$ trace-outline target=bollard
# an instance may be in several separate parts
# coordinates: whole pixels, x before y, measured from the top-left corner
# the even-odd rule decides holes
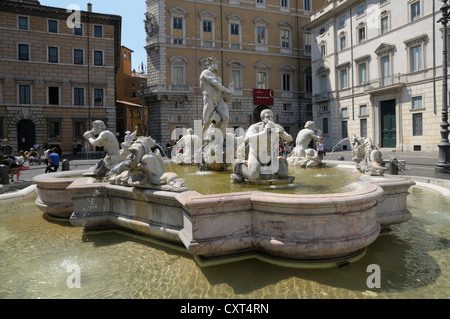
[[[2,164],[0,164],[0,174],[1,184],[9,184],[10,178],[9,173],[10,169],[9,166]]]
[[[389,164],[389,174],[392,175],[398,175],[398,160],[395,158],[391,158]]]
[[[69,160],[65,159],[62,162],[62,171],[66,171],[70,170],[70,165]]]

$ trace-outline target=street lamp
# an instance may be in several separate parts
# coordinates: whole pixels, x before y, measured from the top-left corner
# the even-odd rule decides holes
[[[447,76],[448,72],[447,67],[448,67],[447,58],[447,25],[449,21],[449,12],[450,6],[447,4],[448,0],[440,0],[444,3],[441,9],[442,14],[442,18],[438,22],[443,23],[443,70],[442,99],[442,121],[440,125],[441,127],[440,134],[441,132],[441,141],[438,145],[439,149],[439,158],[435,168],[435,173],[448,173],[449,171],[450,164],[448,160],[449,156],[450,144],[448,139],[449,133],[448,127],[450,126],[448,122],[448,81]]]
[[[142,107],[142,136],[146,136],[145,133],[145,114],[144,97],[144,82],[141,82],[140,91],[141,91]]]

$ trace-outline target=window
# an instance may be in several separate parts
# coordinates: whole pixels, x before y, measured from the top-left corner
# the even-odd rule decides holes
[[[18,49],[19,60],[25,61],[29,61],[29,46],[26,44],[19,44]]]
[[[82,66],[83,62],[83,50],[79,49],[74,49],[74,64],[81,64]]]
[[[304,35],[304,49],[310,51],[311,51],[311,34],[307,32],[305,32]]]
[[[29,21],[28,17],[20,16],[18,18],[18,28],[21,30],[29,30]]]
[[[326,53],[326,46],[325,44],[321,44],[320,47],[320,53],[322,58],[325,57]]]
[[[19,104],[31,104],[31,89],[30,85],[19,85]]]
[[[366,30],[364,26],[360,27],[359,27],[357,31],[358,39],[358,43],[363,43],[366,39]]]
[[[308,92],[312,92],[312,76],[310,75],[306,75],[305,78],[305,91]]]
[[[304,10],[311,11],[312,9],[311,0],[304,0]]]
[[[323,134],[327,134],[329,133],[328,130],[329,130],[328,125],[328,118],[323,118],[322,120],[322,124]]]
[[[184,85],[184,68],[179,66],[175,66],[174,68],[173,66],[173,84],[176,85]]]
[[[58,22],[55,20],[48,20],[48,32],[53,33],[58,33]]]
[[[94,89],[94,106],[103,106],[104,104],[104,90],[102,89]]]
[[[174,108],[175,108],[179,109],[184,108],[184,101],[175,101],[174,104]]]
[[[361,119],[360,122],[360,136],[363,137],[367,137],[367,119]]]
[[[265,71],[258,71],[257,74],[257,88],[262,89],[266,89],[268,88],[267,77],[267,72]]]
[[[360,105],[360,116],[367,116],[368,114],[368,112],[367,105]],[[367,136],[365,135],[360,135],[363,136]]]
[[[291,74],[285,73],[282,76],[282,90],[285,91],[291,91]]]
[[[421,17],[421,14],[420,1],[417,1],[413,3],[410,5],[411,18],[411,21],[415,21]]]
[[[342,121],[341,128],[342,126],[342,138],[347,138],[348,136],[348,122],[346,121]]]
[[[59,105],[59,87],[48,87],[48,104],[53,105]]]
[[[56,47],[49,47],[48,50],[48,62],[54,63],[58,63],[58,48]]]
[[[412,118],[413,124],[413,136],[419,136],[423,135],[423,120],[422,113],[417,113],[412,115],[414,117]]]
[[[74,28],[74,35],[82,36],[83,34],[83,29],[82,24],[79,24],[79,26],[75,25]]]
[[[282,31],[281,29],[281,47],[284,48],[289,48],[291,47],[290,40],[290,31],[288,30],[283,29]]]
[[[389,31],[389,16],[382,16],[380,22],[381,30],[381,34],[384,34]]]
[[[213,22],[209,20],[203,20],[202,23],[202,46],[209,47],[213,47]]]
[[[48,137],[51,138],[59,138],[61,134],[61,124],[59,119],[48,119]]]
[[[74,137],[77,138],[82,138],[85,131],[85,122],[81,120],[75,120],[73,124],[74,132]]]
[[[101,51],[94,51],[94,65],[98,66],[102,66],[103,64],[103,52]]]
[[[327,79],[327,76],[321,76],[320,80],[321,90],[321,94],[322,98],[324,98],[328,97]]]
[[[259,45],[265,46],[266,44],[266,28],[262,26],[258,26],[256,32],[256,43]]]
[[[231,23],[230,26],[230,44],[231,42],[230,48],[233,49],[240,49],[240,24],[236,23]]]
[[[232,69],[231,72],[231,80],[234,84],[234,88],[237,89],[242,89],[241,74],[241,70],[239,69]]]
[[[94,37],[98,38],[102,38],[103,36],[103,27],[100,25],[94,25]]]
[[[284,8],[288,8],[289,5],[288,0],[281,0],[280,5],[280,6]]]
[[[242,109],[241,101],[232,101],[232,109],[234,110],[238,110]]]
[[[342,108],[341,111],[341,117],[344,118],[348,118],[348,109],[346,108]]]
[[[422,100],[422,96],[416,96],[418,97],[413,97],[412,100],[412,109],[422,109],[423,107]]]
[[[183,18],[181,17],[174,17],[172,18],[173,22],[173,43],[176,44],[183,44]]]
[[[84,88],[74,88],[74,105],[85,105],[84,100]]]
[[[390,72],[391,74],[390,65],[390,57],[389,55],[387,56],[381,57],[381,77],[382,83],[381,81],[382,86],[386,86],[391,84],[391,79]]]
[[[339,16],[338,23],[338,28],[340,28],[344,27],[346,23],[346,19],[345,15],[340,17]]]
[[[340,88],[342,89],[346,89],[348,86],[348,73],[347,69],[344,69],[340,71]]]
[[[339,39],[340,46],[340,50],[342,51],[346,49],[346,36],[341,36]]]
[[[129,118],[133,118],[134,114],[133,110],[130,109],[129,112]]]
[[[359,5],[361,6],[357,7],[357,16],[360,17],[364,15],[365,13],[365,5]]]
[[[360,85],[364,84],[368,82],[367,69],[367,63],[362,63],[358,64],[358,82]]]
[[[411,48],[410,49],[410,71],[412,72],[417,71],[422,69],[422,46],[416,46]]]
[[[283,107],[283,111],[290,112],[288,111],[292,111],[292,105],[290,104],[285,104],[284,102]]]

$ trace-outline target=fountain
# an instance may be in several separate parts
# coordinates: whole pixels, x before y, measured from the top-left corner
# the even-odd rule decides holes
[[[139,137],[129,146],[129,153],[122,162],[116,164],[105,176],[107,182],[96,179],[88,173],[71,181],[58,178],[58,173],[35,177],[39,196],[36,201],[39,208],[52,216],[64,205],[73,211],[70,215],[71,224],[89,230],[111,228],[123,229],[152,238],[184,247],[202,264],[231,260],[237,256],[257,255],[309,266],[323,264],[334,265],[362,257],[366,247],[375,241],[382,230],[411,219],[411,215],[406,206],[407,189],[415,183],[409,180],[368,176],[364,181],[354,182],[346,186],[346,191],[339,193],[328,193],[325,197],[318,194],[269,193],[265,191],[245,190],[239,192],[202,194],[185,186],[186,177],[172,172],[165,173],[160,154],[150,151],[154,141],[147,137]],[[57,197],[71,203],[58,206],[50,199],[58,192]]]
[[[328,263],[330,265],[360,258],[367,247],[377,239],[381,231],[412,218],[405,204],[409,188],[415,182],[398,178],[386,178],[381,175],[370,174],[345,186],[345,191],[314,194],[280,192],[252,189],[259,186],[295,185],[291,171],[297,169],[335,169],[324,167],[315,150],[306,148],[311,140],[319,140],[320,130],[315,130],[313,122],[308,122],[297,136],[293,157],[287,160],[278,154],[278,141],[292,142],[293,138],[280,125],[273,123],[273,111],[268,109],[261,112],[261,122],[251,125],[243,136],[227,133],[228,114],[227,103],[233,91],[222,86],[216,74],[218,63],[211,57],[208,69],[201,74],[201,86],[204,93],[203,142],[191,130],[178,142],[185,147],[183,154],[174,157],[174,163],[184,164],[195,161],[203,173],[228,175],[228,180],[207,184],[214,176],[205,175],[202,180],[212,192],[205,195],[186,186],[189,177],[165,171],[164,161],[159,151],[151,151],[157,145],[151,137],[133,137],[120,149],[115,137],[101,121],[94,121],[92,130],[85,133],[85,137],[91,144],[104,146],[107,154],[91,171],[69,182],[52,182],[50,177],[35,177],[39,196],[36,201],[39,208],[50,215],[65,208],[60,215],[70,218],[71,224],[88,230],[111,228],[122,229],[183,247],[202,263],[225,261],[232,257],[248,255],[268,256],[275,259],[311,265]],[[240,191],[228,192],[214,191],[223,183],[242,185]],[[374,158],[370,161],[360,160],[372,168],[371,172],[377,172],[375,153],[367,151],[372,144],[368,142],[364,144],[366,152]],[[227,173],[226,167],[232,164],[232,170]],[[57,193],[58,201],[53,198]]]

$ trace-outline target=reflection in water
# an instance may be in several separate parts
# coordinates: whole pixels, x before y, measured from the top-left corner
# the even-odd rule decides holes
[[[86,234],[82,228],[73,227],[66,221],[49,219],[36,208],[33,196],[27,200],[2,202],[2,209],[0,213],[0,298],[232,298],[439,298],[450,298],[450,256],[449,252],[450,214],[450,200],[435,192],[414,186],[408,199],[408,206],[414,217],[409,222],[392,226],[392,231],[379,237],[367,250],[365,256],[356,262],[339,268],[325,269],[305,269],[285,268],[255,260],[248,260],[215,266],[200,268],[188,252],[156,244],[149,240],[114,231]],[[372,264],[379,264],[381,272],[381,288],[368,288],[366,282],[369,275],[366,268]],[[67,288],[68,269],[72,264],[79,265],[81,289]]]

